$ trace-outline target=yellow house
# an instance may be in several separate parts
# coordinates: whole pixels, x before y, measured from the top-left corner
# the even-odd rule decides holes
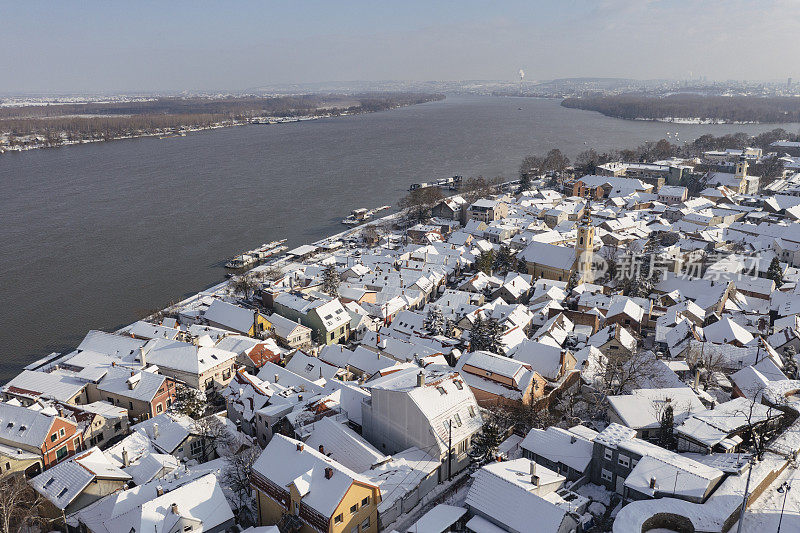
[[[352,471],[322,453],[307,446],[302,442],[276,433],[253,466],[251,482],[257,492],[258,520],[260,525],[279,525],[281,530],[302,533],[378,533],[378,516],[377,507],[381,500],[380,489],[365,477]]]
[[[218,299],[213,301],[203,314],[204,319],[210,326],[226,329],[254,337],[266,331],[272,331],[272,325],[268,318],[256,310],[245,308]]]

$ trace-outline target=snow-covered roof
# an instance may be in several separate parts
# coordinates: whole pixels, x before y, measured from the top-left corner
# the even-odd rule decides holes
[[[423,532],[428,533],[440,533],[448,531],[451,526],[468,512],[466,508],[443,504],[438,504],[427,512],[412,526],[407,531],[411,533]]]
[[[516,460],[493,463],[478,470],[473,476],[473,480],[465,502],[468,506],[489,517],[513,531],[530,531],[532,523],[531,519],[535,519],[537,529],[543,531],[560,531],[560,527],[567,515],[567,511],[544,499],[533,492],[538,487],[531,483],[531,461],[527,459]],[[554,483],[563,482],[564,478],[540,465],[536,465],[536,473],[540,478],[539,486]]]
[[[667,406],[672,406],[675,422],[679,423],[691,413],[705,410],[704,406],[692,389],[688,387],[679,387],[677,388],[640,389],[631,390],[632,394],[627,395],[607,396],[609,406],[626,426],[636,430],[659,427],[660,423],[660,417]]]
[[[159,391],[166,379],[164,376],[147,371],[133,371],[118,367],[110,367],[102,381],[96,386],[99,391],[107,392],[138,400],[147,401],[151,401]]]
[[[54,466],[41,474],[30,480],[31,486],[50,501],[57,508],[63,510],[78,497],[89,484],[95,482],[99,479],[126,481],[130,480],[131,476],[119,468],[103,454],[97,446]]]
[[[287,491],[292,484],[305,494],[302,499],[303,503],[322,515],[329,518],[355,482],[368,487],[376,487],[369,479],[344,466],[310,446],[306,446],[301,442],[276,433],[252,467],[253,472]],[[326,476],[326,468],[331,468],[334,473],[330,476]]]
[[[43,412],[4,402],[0,402],[0,439],[6,443],[19,443],[40,448],[49,436],[49,431],[56,418]]]
[[[579,472],[585,472],[592,460],[593,441],[570,430],[568,430],[552,426],[544,430],[535,428],[531,430],[519,446],[533,453],[558,463],[562,463]]]
[[[364,472],[376,465],[389,459],[351,429],[328,416],[315,423],[306,444],[311,447],[321,451],[344,466],[356,472]]]

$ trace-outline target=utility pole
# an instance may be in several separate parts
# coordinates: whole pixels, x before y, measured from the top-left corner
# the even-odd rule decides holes
[[[448,451],[448,482],[451,481],[452,463],[452,420],[449,420],[449,424]]]

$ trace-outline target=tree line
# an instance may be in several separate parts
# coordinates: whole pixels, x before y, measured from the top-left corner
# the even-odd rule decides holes
[[[43,137],[46,145],[57,145],[66,140],[71,141],[83,139],[105,139],[184,128],[200,128],[235,122],[245,122],[252,117],[263,116],[288,117],[332,115],[347,113],[372,112],[443,99],[444,95],[412,93],[367,93],[354,96],[342,95],[309,95],[268,97],[184,98],[170,97],[143,101],[30,106],[0,108],[0,131],[9,137],[8,144],[12,146],[27,142],[18,138],[34,135]]]
[[[748,122],[783,123],[800,121],[800,98],[773,96],[768,97],[750,96],[707,96],[692,94],[676,94],[662,97],[633,94],[621,94],[565,98],[560,105],[565,107],[596,111],[608,116],[627,119],[699,118],[705,120],[720,120],[730,122]]]

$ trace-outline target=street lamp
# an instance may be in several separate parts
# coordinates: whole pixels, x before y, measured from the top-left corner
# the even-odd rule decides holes
[[[791,485],[785,481],[777,488],[777,492],[782,493],[784,497],[781,510],[777,532],[780,533],[783,512],[785,507],[786,499],[788,494],[791,489]]]

